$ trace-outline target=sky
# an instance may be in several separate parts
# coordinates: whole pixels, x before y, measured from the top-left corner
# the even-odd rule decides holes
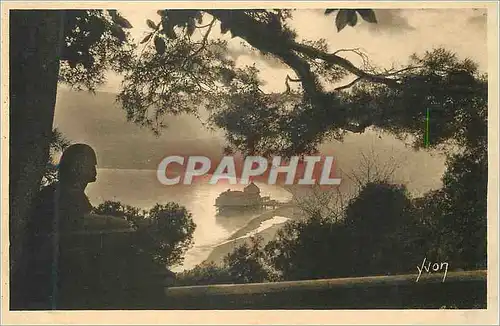
[[[331,52],[347,48],[359,48],[368,55],[371,65],[384,68],[405,64],[408,57],[414,53],[420,54],[435,47],[444,47],[457,53],[462,58],[470,57],[479,64],[481,70],[487,72],[487,19],[485,9],[375,9],[378,24],[370,24],[359,19],[355,27],[348,26],[340,32],[335,31],[334,15],[324,16],[324,9],[302,9],[295,11],[290,25],[297,31],[299,39],[312,40],[323,38],[327,40]],[[266,84],[263,89],[270,92],[282,91],[286,88],[284,82],[287,74],[294,75],[291,71],[275,60],[267,60],[257,54],[251,53],[240,45],[241,39],[234,39],[224,36],[229,41],[234,56],[238,57],[238,64],[245,65],[255,64],[261,71],[261,75]],[[146,24],[146,19],[159,20],[156,10],[135,8],[120,10],[134,27],[129,31],[137,43],[145,36],[149,29]],[[109,76],[109,81],[102,90],[116,92],[120,86],[120,78],[116,76]],[[357,55],[345,56],[359,66],[361,63]],[[220,28],[214,28],[211,34],[214,38],[221,37]]]

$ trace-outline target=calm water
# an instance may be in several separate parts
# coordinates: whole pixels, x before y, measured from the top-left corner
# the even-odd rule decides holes
[[[200,183],[189,185],[164,186],[156,179],[156,170],[106,169],[98,169],[97,182],[90,184],[87,189],[87,193],[94,207],[106,200],[113,200],[144,209],[152,208],[156,203],[163,204],[170,202],[175,202],[186,207],[190,211],[197,226],[194,235],[194,246],[186,253],[183,265],[173,268],[174,271],[191,268],[205,260],[214,247],[226,241],[229,236],[247,224],[250,219],[260,214],[250,214],[228,217],[216,216],[215,201],[218,196],[229,188],[233,190],[243,190],[244,185],[230,185],[224,184],[210,185],[206,183]],[[420,160],[410,160],[403,170],[395,174],[397,181],[406,184],[413,195],[421,195],[427,191],[439,188],[441,184],[442,167],[429,164],[433,157],[428,156]],[[278,186],[269,185],[255,182],[260,187],[262,196],[269,196],[273,199],[280,201],[288,201],[291,196],[289,192]],[[342,193],[346,195],[353,191],[349,180],[344,178],[339,188]],[[282,218],[276,216],[274,219],[267,221],[260,226],[258,230],[282,222]],[[346,167],[340,166],[349,172],[349,165],[345,163]],[[247,233],[252,235],[255,231]],[[351,168],[357,165],[351,164]]]
[[[157,203],[162,204],[169,202],[175,202],[186,207],[190,211],[197,226],[194,235],[194,246],[185,254],[185,260],[182,266],[177,266],[174,270],[190,269],[207,258],[213,247],[223,242],[233,233],[242,227],[251,219],[259,214],[248,214],[239,216],[225,217],[216,216],[215,201],[219,194],[229,188],[233,190],[242,190],[245,185],[229,185],[225,184],[211,185],[204,183],[185,185],[165,186],[159,183],[154,170],[98,169],[97,181],[89,185],[86,191],[94,207],[106,200],[120,201],[124,204],[146,209],[150,208]],[[291,196],[287,191],[280,187],[257,183],[263,196],[269,196],[273,199],[280,201],[288,201]],[[275,223],[266,223],[270,226]],[[281,223],[281,219],[275,221]]]

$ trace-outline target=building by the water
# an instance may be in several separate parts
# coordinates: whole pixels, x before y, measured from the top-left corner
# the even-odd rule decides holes
[[[268,206],[274,206],[276,202],[271,200],[268,196],[261,197],[260,193],[260,189],[255,183],[251,182],[248,186],[245,187],[243,191],[234,191],[229,189],[226,191],[220,194],[215,203],[219,213],[230,211],[253,211],[262,209]]]

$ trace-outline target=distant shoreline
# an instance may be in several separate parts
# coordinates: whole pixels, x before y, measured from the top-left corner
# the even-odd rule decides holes
[[[284,216],[294,220],[293,214],[294,216],[293,211],[295,206],[290,205],[286,206],[279,207],[275,209],[267,211],[256,217],[252,219],[243,227],[237,231],[232,234],[227,240],[233,240],[243,236],[253,230],[259,227],[261,223],[276,216]]]
[[[298,208],[292,204],[287,205],[265,212],[249,221],[244,227],[235,232],[222,243],[214,247],[207,258],[202,263],[211,262],[218,264],[222,263],[224,257],[231,252],[237,247],[248,241],[250,237],[241,238],[253,230],[257,229],[264,221],[269,220],[276,216],[281,216],[286,217],[290,220],[298,219],[294,211]],[[282,227],[284,223],[280,223],[272,226],[256,234],[263,238],[264,244],[272,240],[275,236],[277,231]]]

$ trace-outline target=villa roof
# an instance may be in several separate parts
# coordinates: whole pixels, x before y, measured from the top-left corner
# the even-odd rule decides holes
[[[255,186],[255,183],[251,182],[248,186],[245,187],[245,191],[247,189],[254,189],[259,190],[259,188],[256,184]]]

